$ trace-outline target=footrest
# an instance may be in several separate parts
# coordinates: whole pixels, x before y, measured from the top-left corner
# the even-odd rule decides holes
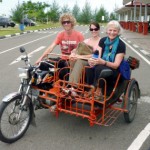
[[[111,126],[116,120],[118,118],[122,112],[119,110],[114,110],[110,108],[106,108],[108,109],[106,110],[104,116],[99,117],[94,123],[98,125],[107,126]]]

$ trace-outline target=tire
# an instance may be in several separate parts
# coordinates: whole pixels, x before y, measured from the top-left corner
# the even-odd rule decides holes
[[[139,88],[137,82],[134,80],[132,80],[128,88],[128,93],[127,108],[128,112],[125,112],[124,114],[124,118],[127,123],[130,123],[134,120],[137,108],[137,103],[139,96]]]
[[[7,25],[3,25],[3,28],[7,28],[9,26]]]
[[[22,108],[21,116],[20,117],[18,121],[17,118],[17,117],[19,113],[21,110],[20,104],[21,104],[22,99],[21,95],[17,96],[16,96],[9,101],[7,102],[2,102],[0,106],[0,140],[3,142],[8,143],[12,143],[18,140],[24,135],[28,128],[32,119],[33,108],[31,103],[29,103]]]
[[[11,27],[14,27],[16,25],[12,24]]]

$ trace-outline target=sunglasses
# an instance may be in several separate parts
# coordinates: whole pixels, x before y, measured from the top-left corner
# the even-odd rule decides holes
[[[62,21],[62,24],[70,24],[72,22],[70,21]]]
[[[98,31],[100,29],[96,28],[91,28],[88,30],[92,31],[95,30],[93,31]]]

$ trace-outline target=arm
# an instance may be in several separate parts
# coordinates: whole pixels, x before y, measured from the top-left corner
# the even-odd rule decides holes
[[[104,60],[105,61],[104,64],[105,65],[111,68],[116,69],[119,67],[125,55],[124,53],[120,53],[116,55],[115,60],[114,62],[107,62]]]
[[[125,44],[121,41],[120,40],[118,47],[118,53],[116,54],[114,62],[108,62],[100,58],[96,60],[97,59],[93,60],[95,59],[89,60],[89,64],[93,66],[99,64],[105,65],[111,68],[116,69],[120,66],[120,64],[123,59],[125,55],[126,48]],[[99,44],[101,49],[102,49],[105,38],[102,39],[102,41],[101,39]],[[101,51],[102,53],[102,50]]]
[[[104,60],[100,58],[96,59],[92,59],[92,58],[88,60],[90,66],[94,66],[100,64],[107,66],[111,68],[116,69],[120,66],[120,64],[123,59],[125,54],[124,53],[120,53],[116,55],[115,60],[114,62],[109,62]]]
[[[48,54],[52,52],[55,47],[60,44],[61,39],[64,33],[65,32],[61,32],[59,33],[58,33],[57,37],[55,39],[52,44],[48,47],[42,55],[36,62],[37,65],[43,58],[47,57]]]
[[[43,58],[47,57],[47,54],[51,53],[56,46],[57,44],[56,45],[55,40],[45,51],[42,55],[36,62],[37,65]]]

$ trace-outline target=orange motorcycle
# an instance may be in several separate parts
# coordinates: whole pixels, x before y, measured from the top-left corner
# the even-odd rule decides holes
[[[95,92],[93,88],[85,83],[84,79],[85,77],[85,67],[83,70],[83,76],[78,84],[71,83],[67,81],[67,76],[69,75],[69,71],[64,77],[65,80],[59,79],[59,75],[62,70],[70,69],[69,66],[59,69],[59,63],[61,60],[49,59],[45,61],[41,61],[38,65],[32,66],[29,61],[29,58],[25,51],[25,50],[22,46],[19,51],[26,54],[22,59],[25,63],[26,67],[22,68],[18,68],[19,72],[19,76],[21,80],[20,86],[18,92],[11,93],[2,99],[0,106],[0,140],[6,143],[12,143],[23,137],[31,123],[35,123],[35,116],[34,111],[40,109],[48,109],[58,117],[59,113],[64,113],[88,119],[90,126],[97,125],[109,126],[113,124],[120,114],[124,113],[124,118],[127,123],[133,122],[136,112],[138,99],[140,96],[140,91],[138,83],[134,78],[127,79],[123,79],[120,72],[116,80],[112,83],[108,83],[105,78],[113,73],[111,70],[107,69],[102,72],[99,77],[99,82],[101,79],[104,83],[103,94],[100,100],[95,99]],[[129,57],[128,62],[130,66],[130,70],[133,70],[139,67],[139,61],[133,57]],[[88,91],[93,91],[89,97]],[[63,61],[67,61],[66,58],[62,58]],[[76,87],[74,89],[71,87]]]

